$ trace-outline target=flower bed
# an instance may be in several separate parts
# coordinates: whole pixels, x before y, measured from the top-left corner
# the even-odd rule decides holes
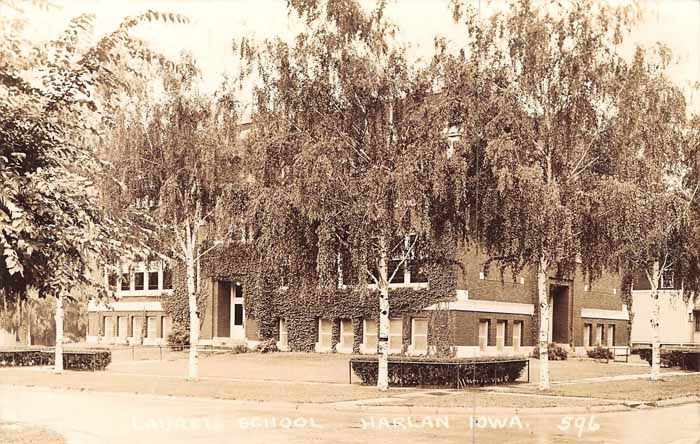
[[[16,349],[10,349],[0,350],[0,366],[9,367],[24,366],[54,365],[55,361],[55,351],[50,349],[28,348],[18,348]],[[111,361],[111,351],[104,349],[95,349],[91,350],[64,350],[63,355],[64,368],[68,370],[103,370],[108,366]]]
[[[527,358],[446,358],[424,357],[390,356],[388,369],[390,385],[403,387],[414,386],[447,387],[460,388],[470,386],[480,386],[513,383],[520,377],[524,369],[528,364]],[[352,370],[361,380],[363,384],[373,385],[377,383],[378,364],[377,357],[352,358],[350,362]]]

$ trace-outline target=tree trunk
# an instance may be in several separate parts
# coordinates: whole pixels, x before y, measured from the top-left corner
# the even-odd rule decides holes
[[[549,326],[550,313],[548,283],[547,274],[548,262],[543,258],[541,258],[538,265],[537,272],[537,282],[538,300],[540,308],[539,341],[538,340],[539,356],[539,390],[547,390],[550,388],[549,368],[548,360]]]
[[[31,307],[29,304],[29,300],[28,300],[26,301],[25,302],[25,309],[27,317],[27,330],[26,335],[27,345],[30,346],[32,345],[31,338]]]
[[[659,261],[654,261],[650,282],[651,290],[652,304],[653,304],[650,322],[652,330],[652,351],[651,374],[651,380],[655,381],[659,379],[660,375],[660,298],[658,286],[661,273]]]
[[[191,244],[186,255],[186,270],[187,286],[189,309],[190,346],[189,351],[188,376],[187,380],[198,380],[198,350],[199,328],[199,323],[197,305],[197,299],[195,279],[195,266],[194,249]]]
[[[63,369],[63,322],[64,318],[63,299],[62,294],[59,294],[56,299],[55,321],[56,331],[55,360],[54,372],[58,374],[62,373]]]
[[[389,330],[390,326],[389,317],[389,300],[388,277],[387,251],[384,239],[380,238],[380,248],[378,269],[379,275],[380,307],[379,320],[378,343],[378,373],[377,388],[383,392],[388,389],[388,365],[389,343]]]

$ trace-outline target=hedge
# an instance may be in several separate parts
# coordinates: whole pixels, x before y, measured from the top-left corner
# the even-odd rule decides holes
[[[614,355],[612,350],[599,346],[595,347],[597,348],[587,350],[587,356],[594,359],[605,360],[614,360]]]
[[[480,386],[511,383],[515,382],[521,375],[528,362],[527,357],[511,358],[453,358],[390,356],[388,369],[389,377],[389,385],[402,387],[419,386],[432,386],[460,388],[468,386]],[[352,370],[361,380],[363,384],[372,385],[377,384],[378,362],[376,357],[351,358],[350,362]]]
[[[553,343],[548,343],[548,360],[552,361],[561,360],[568,360],[568,354],[567,350]],[[531,356],[536,359],[539,359],[539,347],[534,347],[532,351]]]
[[[71,370],[104,370],[111,362],[111,351],[106,349],[95,349],[93,350],[68,351],[64,350],[63,355],[63,359],[64,369]],[[21,366],[30,366],[51,365],[55,365],[55,353],[53,350],[41,349],[13,349],[11,350],[0,350],[0,366],[8,367]]]
[[[662,367],[675,367],[687,370],[700,370],[700,351],[680,350],[661,350],[660,362]],[[641,359],[646,360],[651,366],[652,362],[652,349],[639,349],[638,351]]]

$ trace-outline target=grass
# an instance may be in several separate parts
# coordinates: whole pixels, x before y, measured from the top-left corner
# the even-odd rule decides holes
[[[0,421],[0,443],[7,444],[33,444],[37,443],[46,444],[64,444],[66,441],[61,435],[45,428],[26,424],[7,421]]]
[[[80,372],[66,371],[62,374],[56,375],[47,370],[13,368],[2,370],[0,377],[3,384],[114,392],[197,397],[206,397],[224,399],[252,401],[269,401],[303,403],[323,403],[373,398],[382,396],[376,388],[357,385],[323,384],[302,384],[246,381],[228,381],[221,379],[202,379],[191,383],[179,377],[161,377],[132,374],[126,375],[107,372]]]
[[[694,375],[666,377],[658,381],[652,381],[648,379],[591,383],[584,383],[554,386],[551,390],[541,393],[562,396],[598,397],[621,401],[654,401],[691,396],[700,396],[700,375]],[[536,387],[515,386],[514,391],[526,393],[532,393],[537,392]]]
[[[572,399],[557,397],[521,396],[505,393],[493,393],[476,390],[468,390],[442,396],[420,397],[411,398],[401,402],[384,403],[386,405],[424,407],[440,407],[473,409],[497,407],[502,408],[536,408],[559,407],[586,407],[615,404],[615,401],[576,399]],[[382,405],[376,403],[372,405]]]

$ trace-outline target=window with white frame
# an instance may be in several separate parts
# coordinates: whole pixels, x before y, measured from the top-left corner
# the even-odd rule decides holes
[[[148,290],[158,290],[159,288],[159,273],[156,271],[152,271],[148,273]]]
[[[117,336],[121,338],[126,338],[128,335],[128,317],[124,316],[119,316],[117,319]]]
[[[280,347],[285,348],[289,347],[288,346],[288,337],[287,324],[285,319],[280,319],[279,322],[279,339]]]
[[[330,349],[332,345],[332,321],[324,319],[319,319],[318,338],[319,349]]]
[[[427,353],[428,320],[424,318],[412,318],[411,335],[411,343],[413,352],[418,353]]]
[[[162,337],[167,339],[170,333],[170,326],[171,322],[169,317],[164,316],[162,317],[161,318],[161,327]]]
[[[615,329],[615,325],[610,323],[607,327],[607,338],[606,336],[607,342],[607,346],[609,347],[613,347],[614,345]]]
[[[372,320],[364,319],[363,322],[363,345],[366,350],[372,352],[376,352],[378,339],[378,325],[376,320]]]
[[[602,346],[603,344],[603,337],[604,327],[601,323],[596,326],[596,338],[595,345],[598,346]]]
[[[661,275],[660,282],[660,288],[663,289],[673,289],[675,288],[674,283],[674,275],[673,270],[666,270],[668,271],[664,271]]]
[[[522,337],[523,327],[523,321],[515,321],[513,325],[513,345],[514,351],[518,352],[522,345],[523,335]]]
[[[340,325],[340,347],[345,350],[352,350],[354,342],[354,334],[352,320],[348,319],[342,319]]]
[[[588,323],[586,323],[585,325],[584,323],[583,342],[583,346],[585,347],[589,347],[591,346],[592,330],[592,324]]]
[[[113,323],[113,317],[111,316],[108,316],[104,317],[104,336],[110,339],[113,335],[114,324]]]
[[[393,352],[399,352],[402,350],[403,342],[402,338],[403,322],[401,319],[390,319],[389,345],[389,350]]]
[[[147,317],[147,329],[146,334],[147,338],[156,338],[157,336],[157,321],[156,317],[152,316],[148,316],[150,317]]]
[[[486,351],[486,347],[488,346],[489,331],[489,327],[490,321],[488,320],[479,320],[479,331],[478,342],[480,351]]]
[[[142,336],[143,322],[143,317],[139,316],[136,316],[132,318],[132,337],[135,338],[141,338]]]
[[[496,341],[497,351],[503,351],[505,347],[505,342],[507,331],[507,321],[499,320],[496,327]]]

